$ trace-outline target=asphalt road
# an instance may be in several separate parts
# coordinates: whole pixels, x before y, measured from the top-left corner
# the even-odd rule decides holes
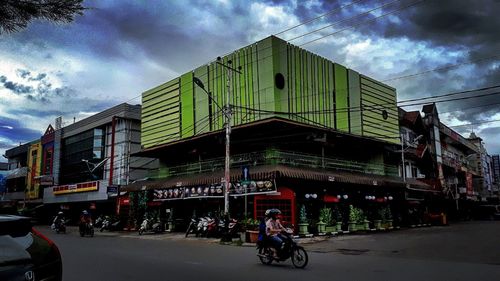
[[[256,256],[254,248],[222,245],[201,240],[180,238],[172,234],[139,236],[135,234],[122,235],[97,233],[95,238],[80,238],[75,230],[67,234],[55,234],[46,227],[38,228],[58,245],[63,259],[64,280],[74,281],[85,280],[213,280],[221,281],[230,280],[404,280],[500,280],[500,222],[473,222],[445,227],[437,227],[402,230],[389,233],[380,233],[369,235],[347,235],[330,239],[323,242],[305,245],[309,252],[309,266],[305,269],[294,269],[290,261],[270,266],[261,265]]]

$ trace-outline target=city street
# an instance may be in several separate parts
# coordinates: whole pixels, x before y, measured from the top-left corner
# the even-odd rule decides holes
[[[498,280],[500,273],[500,245],[497,240],[500,233],[500,222],[467,222],[444,227],[436,227],[400,230],[388,233],[376,233],[369,235],[348,235],[337,237],[321,242],[304,244],[309,252],[309,264],[305,270],[294,269],[290,261],[272,266],[264,266],[258,261],[253,247],[229,246],[194,238],[185,239],[175,234],[151,235],[139,236],[135,233],[97,233],[94,238],[80,238],[74,227],[69,234],[55,234],[43,225],[38,228],[58,245],[62,254],[64,270],[64,280],[76,281],[81,280],[420,280]]]

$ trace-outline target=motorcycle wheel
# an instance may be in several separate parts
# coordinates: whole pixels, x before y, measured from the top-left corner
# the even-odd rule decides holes
[[[270,249],[266,247],[263,247],[259,249],[259,258],[262,264],[269,265],[273,262],[273,256],[272,258],[273,253],[272,253],[271,249]]]
[[[90,232],[90,236],[93,237],[94,237],[94,229],[91,229]]]
[[[293,248],[291,257],[293,265],[297,268],[304,268],[308,263],[308,257],[307,253],[303,247],[298,246],[298,247]]]
[[[100,232],[103,232],[104,230],[104,228],[100,228]]]
[[[143,234],[144,230],[141,228],[140,227],[138,234],[141,235]]]

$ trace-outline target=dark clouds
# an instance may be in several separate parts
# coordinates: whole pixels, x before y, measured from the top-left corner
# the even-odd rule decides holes
[[[0,77],[0,83],[7,89],[11,90],[13,93],[18,94],[29,94],[34,92],[34,88],[30,86],[28,86],[10,81],[8,80],[6,76],[2,75]]]
[[[74,92],[74,90],[66,86],[54,88],[48,79],[48,75],[45,73],[40,73],[33,75],[31,71],[23,69],[17,69],[16,72],[17,76],[23,80],[26,84],[11,81],[6,75],[0,75],[0,85],[16,94],[24,97],[30,101],[36,102],[49,103],[53,98],[70,97]],[[29,81],[34,83],[34,85],[29,85]]]
[[[40,138],[41,135],[39,131],[26,128],[20,120],[13,119],[4,117],[0,117],[0,137],[11,140],[14,143],[21,142],[25,142]]]
[[[57,115],[74,116],[80,111],[99,111],[137,95],[151,87],[169,80],[218,56],[252,43],[264,34],[273,34],[291,26],[279,26],[280,19],[292,18],[303,21],[350,3],[355,0],[318,1],[266,0],[261,3],[282,8],[284,14],[268,18],[270,28],[262,28],[259,16],[251,15],[254,2],[246,1],[197,1],[106,1],[88,0],[84,5],[92,8],[70,25],[54,25],[43,22],[32,24],[24,31],[5,37],[21,46],[28,46],[42,55],[44,64],[58,64],[62,57],[72,56],[78,60],[92,60],[89,68],[81,69],[68,81],[68,70],[62,67],[56,72],[40,71],[33,67],[16,71],[16,78],[0,72],[0,85],[33,103],[52,104],[51,108],[33,110],[33,116],[48,116]],[[424,49],[413,56],[388,57],[383,54],[361,55],[356,66],[347,63],[341,46],[320,43],[305,46],[312,51],[325,50],[321,54],[380,80],[414,73],[447,65],[479,60],[500,53],[500,2],[492,0],[477,1],[461,0],[427,0],[415,6],[328,38],[341,42],[355,35],[362,39],[367,38],[376,44],[385,44],[386,49],[394,48],[394,41],[407,40],[408,53],[424,45]],[[486,59],[458,67],[400,80],[388,82],[398,89],[400,99],[437,95],[451,92],[500,84],[500,69],[494,65],[495,60]],[[497,106],[479,107],[500,102],[497,95],[478,99],[439,104],[439,112],[452,111],[452,115],[459,120],[474,123],[484,120],[498,112]],[[280,36],[287,39],[364,12],[393,0],[363,0],[356,4]],[[406,6],[417,0],[404,0],[385,8],[383,13]],[[342,28],[337,26],[303,38],[304,42]],[[360,23],[381,14],[374,14],[344,22],[342,26]],[[395,65],[392,75],[385,74],[379,67],[388,61]],[[112,91],[120,92],[130,90],[121,100],[108,100]],[[55,108],[55,100],[62,103],[61,108]],[[60,83],[55,83],[51,77],[57,77]],[[129,85],[139,85],[131,91]],[[300,45],[302,39],[291,43]],[[367,74],[367,69],[378,69]],[[118,74],[128,74],[125,79]],[[379,43],[384,37],[388,42]]]

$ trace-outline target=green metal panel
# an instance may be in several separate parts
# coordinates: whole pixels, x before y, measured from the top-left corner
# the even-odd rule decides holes
[[[179,112],[179,77],[143,93],[142,97],[143,101],[141,125],[142,129],[141,140],[141,144],[146,148],[169,142],[173,139],[178,139],[180,130],[180,125],[179,121],[180,117]]]
[[[396,104],[396,94],[395,89],[377,81],[362,75],[360,75],[361,104],[363,108],[362,113],[363,127],[363,135],[376,137],[389,142],[399,143],[399,129],[398,116]],[[383,110],[387,111],[388,115],[387,119],[384,119],[382,114]]]
[[[315,115],[319,116],[318,121],[321,124],[326,125],[325,116],[324,112],[325,112],[325,97],[324,76],[324,61],[322,58],[318,57],[317,65],[318,79],[318,86],[317,90],[318,94],[319,109],[320,113]]]
[[[330,105],[328,109],[330,110],[329,114],[329,127],[335,129],[336,127],[336,117],[335,110],[336,106],[335,93],[334,70],[334,66],[332,62],[327,61],[327,65],[328,95],[329,103]]]
[[[230,101],[235,106],[232,123],[238,125],[278,115],[300,122],[312,124],[319,124],[342,131],[376,137],[386,141],[397,135],[398,123],[397,119],[396,94],[393,88],[334,63],[275,37],[269,37],[232,53],[222,59],[224,63],[231,59],[235,68],[242,66],[242,75],[233,72]],[[226,97],[226,69],[215,63],[210,63],[143,93],[142,124],[142,144],[146,147],[154,146],[205,132],[223,129],[224,122],[223,117],[215,103],[211,103],[205,92],[191,82],[193,75],[199,78],[220,106],[224,106]],[[285,89],[276,89],[275,78],[276,73],[282,73],[285,78]],[[381,111],[372,106],[385,106],[389,116],[387,120],[380,121]],[[250,110],[246,108],[270,111],[266,113]],[[277,114],[273,111],[285,112],[291,114]],[[359,106],[367,107],[361,112]],[[214,122],[210,124],[210,113]]]
[[[194,117],[194,124],[196,124],[194,134],[199,134],[204,133],[209,131],[209,121],[208,117],[209,113],[209,98],[206,92],[197,85],[193,85],[194,87],[194,100],[195,104]],[[208,80],[207,70],[207,66],[203,66],[194,70],[194,76],[201,80],[205,87],[205,90],[207,90]]]
[[[334,64],[334,69],[336,92],[335,90],[336,96],[336,103],[337,129],[343,131],[349,131],[349,114],[348,110],[349,106],[348,101],[348,92],[347,75],[347,71],[345,67],[338,64]]]
[[[348,70],[349,86],[349,97],[350,113],[349,111],[350,117],[350,125],[351,133],[362,135],[362,126],[360,106],[361,106],[361,97],[360,80],[359,73],[352,70]]]
[[[189,72],[183,75],[182,75],[180,80],[181,86],[180,91],[181,89],[181,128],[182,132],[181,133],[182,138],[189,137],[194,135],[195,127],[194,121],[193,84],[193,73]]]

